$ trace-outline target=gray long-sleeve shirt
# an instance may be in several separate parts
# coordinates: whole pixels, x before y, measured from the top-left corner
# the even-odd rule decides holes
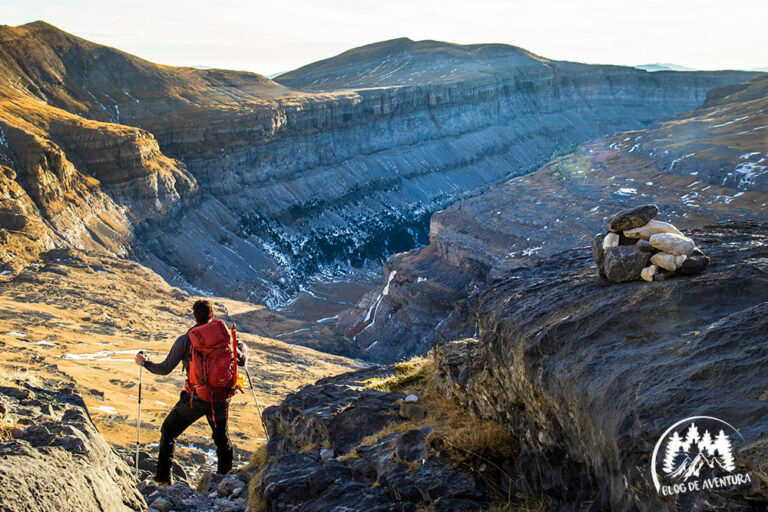
[[[148,361],[144,362],[144,366],[150,373],[161,375],[167,375],[177,367],[180,361],[183,365],[184,371],[188,373],[189,367],[189,361],[191,357],[190,350],[190,340],[187,332],[178,338],[174,343],[164,361],[160,363],[155,363]],[[242,341],[238,341],[237,346],[237,361],[238,366],[245,366],[247,359],[247,348]]]

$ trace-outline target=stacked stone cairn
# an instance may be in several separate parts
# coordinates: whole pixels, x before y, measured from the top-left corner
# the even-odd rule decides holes
[[[646,281],[660,281],[676,275],[694,275],[702,272],[710,262],[709,258],[695,245],[694,241],[681,233],[674,225],[654,219],[660,209],[654,204],[647,204],[623,211],[606,220],[606,233],[597,235],[592,242],[592,250],[599,276],[611,282],[617,283],[642,279]]]

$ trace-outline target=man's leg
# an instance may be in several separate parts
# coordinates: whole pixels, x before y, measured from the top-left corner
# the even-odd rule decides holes
[[[216,446],[218,462],[217,473],[224,474],[231,470],[233,459],[233,448],[228,435],[228,418],[229,400],[222,400],[213,404],[213,418],[209,410],[206,416],[212,431],[212,436]],[[215,417],[215,426],[213,420]]]
[[[159,445],[159,451],[156,476],[155,479],[160,482],[171,482],[171,472],[173,461],[173,456],[176,438],[193,423],[198,419],[204,415],[204,412],[190,407],[189,394],[185,392],[182,392],[180,399],[167,416],[161,428],[161,437]]]

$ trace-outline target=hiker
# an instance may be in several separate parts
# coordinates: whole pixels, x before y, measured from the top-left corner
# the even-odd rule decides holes
[[[175,341],[164,361],[160,363],[152,363],[141,352],[136,355],[135,362],[154,374],[167,376],[181,361],[187,378],[179,400],[169,413],[162,425],[158,459],[155,481],[160,484],[171,484],[171,473],[175,440],[181,434],[193,423],[204,415],[212,429],[212,437],[215,444],[218,458],[218,473],[225,474],[232,468],[233,456],[233,448],[228,435],[228,425],[229,399],[235,392],[231,384],[224,388],[211,388],[206,385],[199,385],[199,378],[190,375],[190,361],[193,367],[203,365],[199,350],[194,350],[190,334],[191,330],[196,341],[201,339],[200,333],[218,332],[222,344],[225,333],[229,341],[229,333],[221,320],[213,320],[214,313],[212,301],[207,300],[197,300],[193,306],[193,316],[197,324]],[[237,366],[245,366],[247,357],[247,347],[241,342],[237,342]],[[230,350],[225,352],[227,363],[235,370],[233,362],[230,340]],[[223,325],[224,334],[220,333]],[[212,357],[214,364],[217,358]]]

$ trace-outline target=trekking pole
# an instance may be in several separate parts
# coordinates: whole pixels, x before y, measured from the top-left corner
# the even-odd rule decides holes
[[[269,435],[266,428],[258,401],[256,396],[255,391],[247,366],[244,367],[249,385],[251,389],[252,393],[257,409],[260,419],[262,426],[267,442],[269,442]]]
[[[138,392],[138,406],[137,429],[137,438],[136,445],[135,466],[136,476],[138,479],[139,471],[139,458],[140,436],[141,414],[141,401],[142,385],[143,363],[140,367],[139,383]],[[144,355],[144,351],[139,351],[138,354]]]

